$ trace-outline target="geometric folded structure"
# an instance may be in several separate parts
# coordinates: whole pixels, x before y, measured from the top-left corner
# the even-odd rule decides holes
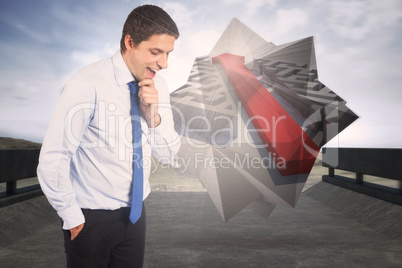
[[[226,53],[212,58],[212,63],[221,65],[224,70],[227,77],[253,124],[255,128],[260,130],[258,133],[267,150],[274,156],[274,162],[282,175],[288,175],[304,173],[308,173],[314,164],[319,148],[276,100],[266,89],[262,84],[244,64],[244,56],[239,56]],[[278,158],[283,158],[285,165],[282,166]],[[271,128],[268,119],[275,123]]]
[[[209,55],[196,58],[187,83],[170,94],[176,130],[181,136],[182,144],[177,156],[183,159],[182,171],[198,178],[206,189],[223,219],[227,221],[248,206],[266,218],[276,205],[295,206],[319,151],[321,147],[358,118],[346,105],[346,102],[319,81],[315,58],[313,37],[311,37],[278,46],[264,40],[237,19],[233,19]]]

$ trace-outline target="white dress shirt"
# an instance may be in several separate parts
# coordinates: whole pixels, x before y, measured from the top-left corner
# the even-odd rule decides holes
[[[132,144],[132,126],[130,114],[130,91],[127,83],[135,79],[123,60],[121,53],[117,51],[112,57],[86,66],[71,77],[64,86],[42,146],[37,173],[42,190],[63,221],[63,229],[70,229],[86,222],[80,208],[113,210],[118,208],[131,206],[132,174],[133,149]],[[158,160],[176,165],[173,160],[180,146],[179,135],[175,132],[171,108],[169,104],[169,93],[163,79],[158,74],[154,79],[155,87],[158,91],[159,101],[158,113],[161,117],[161,124],[155,128],[149,128],[145,120],[141,117],[143,159],[133,159],[139,164],[143,164],[144,183],[143,200],[150,194],[149,178],[151,166],[151,152]]]

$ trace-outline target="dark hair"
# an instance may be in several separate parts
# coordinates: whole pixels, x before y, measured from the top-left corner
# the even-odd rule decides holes
[[[177,27],[175,23],[172,19],[164,10],[157,6],[153,5],[144,5],[136,8],[129,14],[126,20],[123,28],[120,46],[122,52],[126,51],[125,40],[126,35],[130,35],[134,42],[135,47],[143,41],[148,40],[152,35],[157,34],[167,34],[173,36],[177,39],[179,36],[179,32]]]

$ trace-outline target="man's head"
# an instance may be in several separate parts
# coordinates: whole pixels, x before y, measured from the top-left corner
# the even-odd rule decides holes
[[[152,79],[155,75],[154,71],[158,71],[167,67],[167,60],[169,53],[173,50],[175,40],[179,37],[179,33],[176,24],[166,12],[157,6],[149,5],[144,5],[134,9],[128,16],[123,28],[121,41],[120,45],[123,58],[129,69],[138,80],[142,80],[148,78]]]
[[[171,18],[164,10],[159,7],[152,5],[144,5],[136,8],[129,14],[126,20],[123,28],[120,46],[122,54],[126,49],[125,42],[125,38],[127,35],[131,36],[135,45],[139,45],[143,41],[148,40],[152,35],[157,34],[165,34],[174,36],[176,40],[179,36],[179,32],[177,27],[175,23]]]

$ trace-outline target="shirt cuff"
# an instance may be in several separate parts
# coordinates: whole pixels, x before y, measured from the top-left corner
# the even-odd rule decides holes
[[[80,207],[76,204],[61,211],[56,212],[63,221],[63,229],[65,230],[69,230],[83,223],[85,223],[85,218]]]
[[[149,128],[150,132],[153,134],[161,135],[162,137],[162,134],[166,134],[169,129],[169,124],[165,121],[167,120],[163,120],[162,116],[160,116],[160,124],[154,128]]]

